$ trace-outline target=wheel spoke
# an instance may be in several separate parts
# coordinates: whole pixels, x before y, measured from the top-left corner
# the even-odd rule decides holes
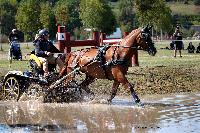
[[[5,87],[7,84],[9,88],[11,88],[11,84],[10,86],[9,82],[6,82]]]
[[[7,94],[3,94],[5,95],[5,99],[8,99],[6,98],[10,97],[11,92],[10,92],[6,95]]]
[[[7,79],[4,86],[4,98],[6,99],[10,99],[8,100],[12,99],[13,99],[13,100],[18,98],[19,94],[19,84],[16,78],[12,77],[11,77]]]
[[[19,90],[19,86],[15,86],[14,88],[13,86],[13,90],[14,92]]]
[[[14,83],[12,86],[13,90],[15,88],[16,82],[15,80]]]
[[[13,86],[13,79],[11,79],[10,82],[11,84],[9,85]]]

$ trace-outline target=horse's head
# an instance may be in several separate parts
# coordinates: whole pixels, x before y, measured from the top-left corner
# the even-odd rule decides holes
[[[138,46],[142,48],[142,49],[147,51],[149,54],[150,55],[154,56],[155,55],[157,51],[151,38],[151,35],[150,30],[152,27],[153,26],[149,27],[148,26],[142,29],[141,30],[140,34],[138,35],[136,39],[137,41]]]

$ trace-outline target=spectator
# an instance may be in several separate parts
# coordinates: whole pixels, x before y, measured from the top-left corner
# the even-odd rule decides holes
[[[173,40],[170,44],[170,49],[173,50],[174,50],[174,42]]]
[[[195,48],[192,43],[193,42],[190,42],[187,48],[189,54],[190,53],[194,53],[195,49]]]
[[[200,53],[200,42],[199,45],[197,47],[196,53]]]
[[[177,26],[174,34],[173,35],[173,39],[175,40],[174,43],[174,57],[176,57],[177,49],[179,51],[180,57],[182,57],[181,52],[182,47],[183,49],[182,35],[182,31],[181,33],[180,28],[181,27]]]
[[[17,32],[17,29],[13,29],[11,33],[10,33],[8,38],[9,42],[11,42],[15,40],[19,40],[19,36]]]

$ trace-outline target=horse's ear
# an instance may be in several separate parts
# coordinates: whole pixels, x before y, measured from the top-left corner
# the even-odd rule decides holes
[[[149,28],[149,30],[151,30],[153,26],[151,25]]]
[[[143,32],[144,31],[148,30],[149,23],[147,26],[143,28]]]
[[[149,24],[148,23],[146,28],[148,29],[149,28]]]

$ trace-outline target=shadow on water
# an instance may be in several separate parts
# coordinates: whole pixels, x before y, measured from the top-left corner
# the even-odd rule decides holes
[[[66,131],[70,129],[68,128],[64,126],[66,125],[50,125],[34,124],[16,124],[10,125],[4,124],[0,124],[0,131],[2,130],[7,131],[5,130],[10,131],[8,130],[13,131],[14,131],[18,129],[22,129],[24,131],[63,131],[67,130]],[[74,128],[72,127],[71,129],[76,130],[75,126]]]
[[[106,104],[94,103],[71,103],[67,104],[53,103],[42,103],[35,101],[14,102],[12,101],[0,101],[0,132],[34,132],[36,131],[41,132],[45,131],[62,132],[76,132],[80,133],[85,132],[105,132],[103,133],[113,132],[165,132],[169,130],[172,132],[194,132],[200,130],[200,100],[199,95],[195,94],[191,96],[187,95],[179,95],[164,97],[159,98],[156,96],[150,99],[146,98],[143,99],[145,107],[144,108],[138,107],[128,98],[115,98],[111,105]]]

